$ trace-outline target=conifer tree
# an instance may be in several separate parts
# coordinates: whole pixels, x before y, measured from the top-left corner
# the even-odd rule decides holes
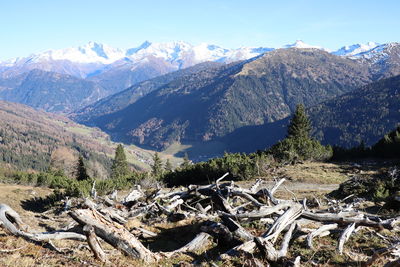
[[[291,138],[306,138],[306,139],[310,138],[311,126],[310,120],[306,114],[305,110],[304,105],[301,104],[297,105],[296,110],[292,118],[288,127],[288,137]]]
[[[310,137],[311,129],[311,123],[305,112],[305,107],[300,103],[297,107],[288,127],[287,137],[271,147],[268,151],[270,153],[275,157],[282,160],[294,163],[300,160],[324,160],[330,158],[332,155],[332,148],[329,146],[326,147],[320,144],[320,142]]]
[[[153,156],[152,175],[153,174],[155,176],[160,176],[162,173],[163,168],[162,167],[162,162],[157,152],[155,152]]]
[[[77,180],[80,181],[86,180],[89,179],[89,175],[87,174],[87,170],[83,160],[83,157],[81,156],[79,156],[77,164],[76,169],[75,175]]]
[[[123,145],[119,144],[116,149],[112,167],[111,168],[112,172],[111,177],[114,178],[118,178],[127,176],[130,172]]]

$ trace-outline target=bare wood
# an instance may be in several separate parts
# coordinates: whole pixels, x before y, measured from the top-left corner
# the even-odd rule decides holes
[[[266,238],[259,237],[255,238],[255,242],[260,249],[261,250],[265,253],[266,257],[269,261],[274,261],[274,262],[281,258],[286,256],[291,238],[294,230],[296,226],[296,223],[292,223],[289,229],[286,233],[283,239],[281,249],[277,251],[273,246],[273,244]]]
[[[140,185],[137,185],[135,189],[132,189],[128,195],[124,198],[123,202],[126,203],[136,201],[141,198],[145,196],[145,195],[141,189]]]
[[[233,195],[236,195],[244,198],[250,201],[253,205],[257,207],[261,207],[265,205],[261,203],[249,194],[248,193],[237,190],[232,190],[229,192]]]
[[[370,266],[379,258],[386,254],[388,254],[392,252],[393,251],[400,251],[400,243],[397,243],[389,247],[377,250],[371,257],[370,259],[362,264],[362,267],[366,267]]]
[[[287,179],[283,178],[279,181],[278,181],[270,191],[271,195],[274,195],[275,192],[283,182],[287,181],[285,180]]]
[[[254,236],[250,233],[238,223],[236,222],[231,218],[227,216],[222,216],[221,218],[223,222],[233,234],[236,238],[244,242],[249,241],[254,239]]]
[[[266,240],[273,240],[270,242],[275,243],[275,242],[279,235],[286,227],[294,222],[297,218],[301,216],[303,209],[301,205],[297,203],[296,203],[291,207],[282,215],[278,218],[270,228],[263,236]]]
[[[101,247],[99,242],[94,231],[94,230],[93,226],[89,225],[85,225],[83,228],[83,230],[87,238],[87,239],[89,246],[94,254],[95,258],[101,261],[101,262],[105,262],[108,260],[107,259],[106,255]]]
[[[251,212],[238,214],[232,214],[221,212],[219,212],[223,215],[234,218],[239,219],[243,219],[247,218],[254,219],[258,219],[263,218],[274,213],[278,213],[280,211],[289,207],[293,206],[294,202],[288,201],[287,201],[271,207],[269,206],[264,206],[258,211]]]
[[[159,256],[153,253],[145,247],[143,245],[136,237],[125,228],[118,224],[111,222],[104,218],[104,216],[94,210],[89,210],[79,209],[69,213],[71,217],[83,226],[86,225],[93,225],[96,235],[100,237],[113,246],[130,256],[136,258],[141,259],[146,262],[153,262],[158,260]]]
[[[353,232],[355,229],[355,223],[353,223],[347,227],[342,234],[339,240],[338,248],[339,254],[343,254],[344,243],[348,240],[350,236]]]
[[[210,243],[210,239],[213,238],[208,233],[202,232],[201,232],[191,241],[187,244],[180,248],[168,254],[182,253],[185,252],[195,252],[205,248]]]
[[[323,213],[315,213],[308,211],[304,211],[302,215],[303,217],[318,221],[325,222],[330,222],[334,223],[343,224],[355,223],[358,225],[373,227],[382,229],[383,228],[389,229],[393,229],[393,220],[389,220],[378,222],[376,222],[364,217],[364,214],[360,213],[358,215],[360,216],[350,216],[344,213],[343,214]]]
[[[86,241],[86,236],[73,232],[67,232],[59,231],[39,233],[32,233],[21,230],[20,231],[20,227],[27,226],[23,222],[18,213],[13,210],[12,208],[5,204],[0,204],[0,221],[2,222],[2,226],[9,232],[16,236],[19,236],[31,241],[41,242],[42,241],[56,240],[67,239],[82,241]],[[12,219],[16,224],[15,226],[12,221],[8,218],[12,218]]]
[[[312,249],[314,249],[312,242],[314,237],[320,236],[327,231],[329,231],[338,228],[338,224],[334,223],[336,224],[332,224],[324,225],[320,227],[314,231],[308,234],[307,237],[307,246]]]

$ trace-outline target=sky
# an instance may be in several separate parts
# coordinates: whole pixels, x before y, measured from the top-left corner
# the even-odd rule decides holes
[[[330,49],[337,49],[344,45],[372,41],[383,43],[400,41],[400,1],[396,0],[334,0],[182,0],[32,0],[5,0],[0,2],[0,60],[23,56],[51,49],[58,49],[87,44],[90,40],[121,48],[137,47],[146,40],[153,42],[186,41],[195,45],[205,42],[228,48],[235,48],[243,46],[264,47],[279,47],[300,40],[312,45],[321,46]]]

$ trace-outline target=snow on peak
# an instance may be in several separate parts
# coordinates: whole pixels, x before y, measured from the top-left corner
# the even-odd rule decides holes
[[[41,53],[35,54],[23,59],[24,63],[29,61],[39,63],[37,62],[56,60],[66,60],[77,63],[97,63],[108,64],[113,62],[123,57],[125,53],[123,50],[113,48],[110,46],[94,42],[90,42],[87,44],[82,46],[62,49],[53,50],[49,50]]]
[[[321,47],[317,46],[315,46],[307,44],[301,40],[296,40],[296,42],[292,44],[285,45],[281,48],[311,48],[322,49]]]
[[[348,46],[344,46],[338,50],[333,52],[332,53],[332,54],[340,56],[353,56],[358,54],[363,53],[370,50],[375,48],[375,47],[379,46],[379,44],[375,42],[369,42],[365,44],[355,44]]]
[[[141,44],[140,46],[133,48],[127,49],[126,51],[126,55],[129,56],[133,54],[134,54],[140,50],[148,48],[151,44],[151,42],[150,42],[146,40],[146,41]]]
[[[400,45],[400,43],[389,43],[385,44],[382,44],[372,48],[372,49],[354,55],[349,58],[358,59],[363,59],[374,62],[379,62],[386,59],[390,56],[392,48],[393,48]]]

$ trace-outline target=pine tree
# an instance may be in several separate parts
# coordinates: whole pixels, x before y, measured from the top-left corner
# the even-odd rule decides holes
[[[163,168],[162,167],[162,162],[157,152],[155,152],[153,156],[153,157],[152,174],[157,177],[158,175],[159,177],[162,173]]]
[[[83,157],[81,156],[79,156],[76,168],[75,176],[78,181],[81,181],[89,179],[89,175],[87,174],[87,170],[83,160]]]
[[[169,172],[173,170],[173,167],[169,159],[167,159],[165,165],[165,170]]]
[[[300,160],[324,160],[330,158],[332,155],[332,148],[329,146],[326,147],[320,144],[320,142],[310,137],[311,129],[311,123],[305,112],[305,108],[301,103],[297,107],[288,127],[287,137],[271,147],[268,151],[270,153],[275,157],[282,160],[294,163]]]
[[[118,178],[127,176],[130,172],[123,145],[119,144],[116,149],[115,151],[115,155],[111,169],[112,171],[111,177],[114,178]]]
[[[296,108],[296,110],[292,118],[288,127],[288,137],[291,138],[306,138],[306,139],[310,138],[311,126],[310,120],[306,114],[305,110],[304,105],[300,104],[298,104]]]

